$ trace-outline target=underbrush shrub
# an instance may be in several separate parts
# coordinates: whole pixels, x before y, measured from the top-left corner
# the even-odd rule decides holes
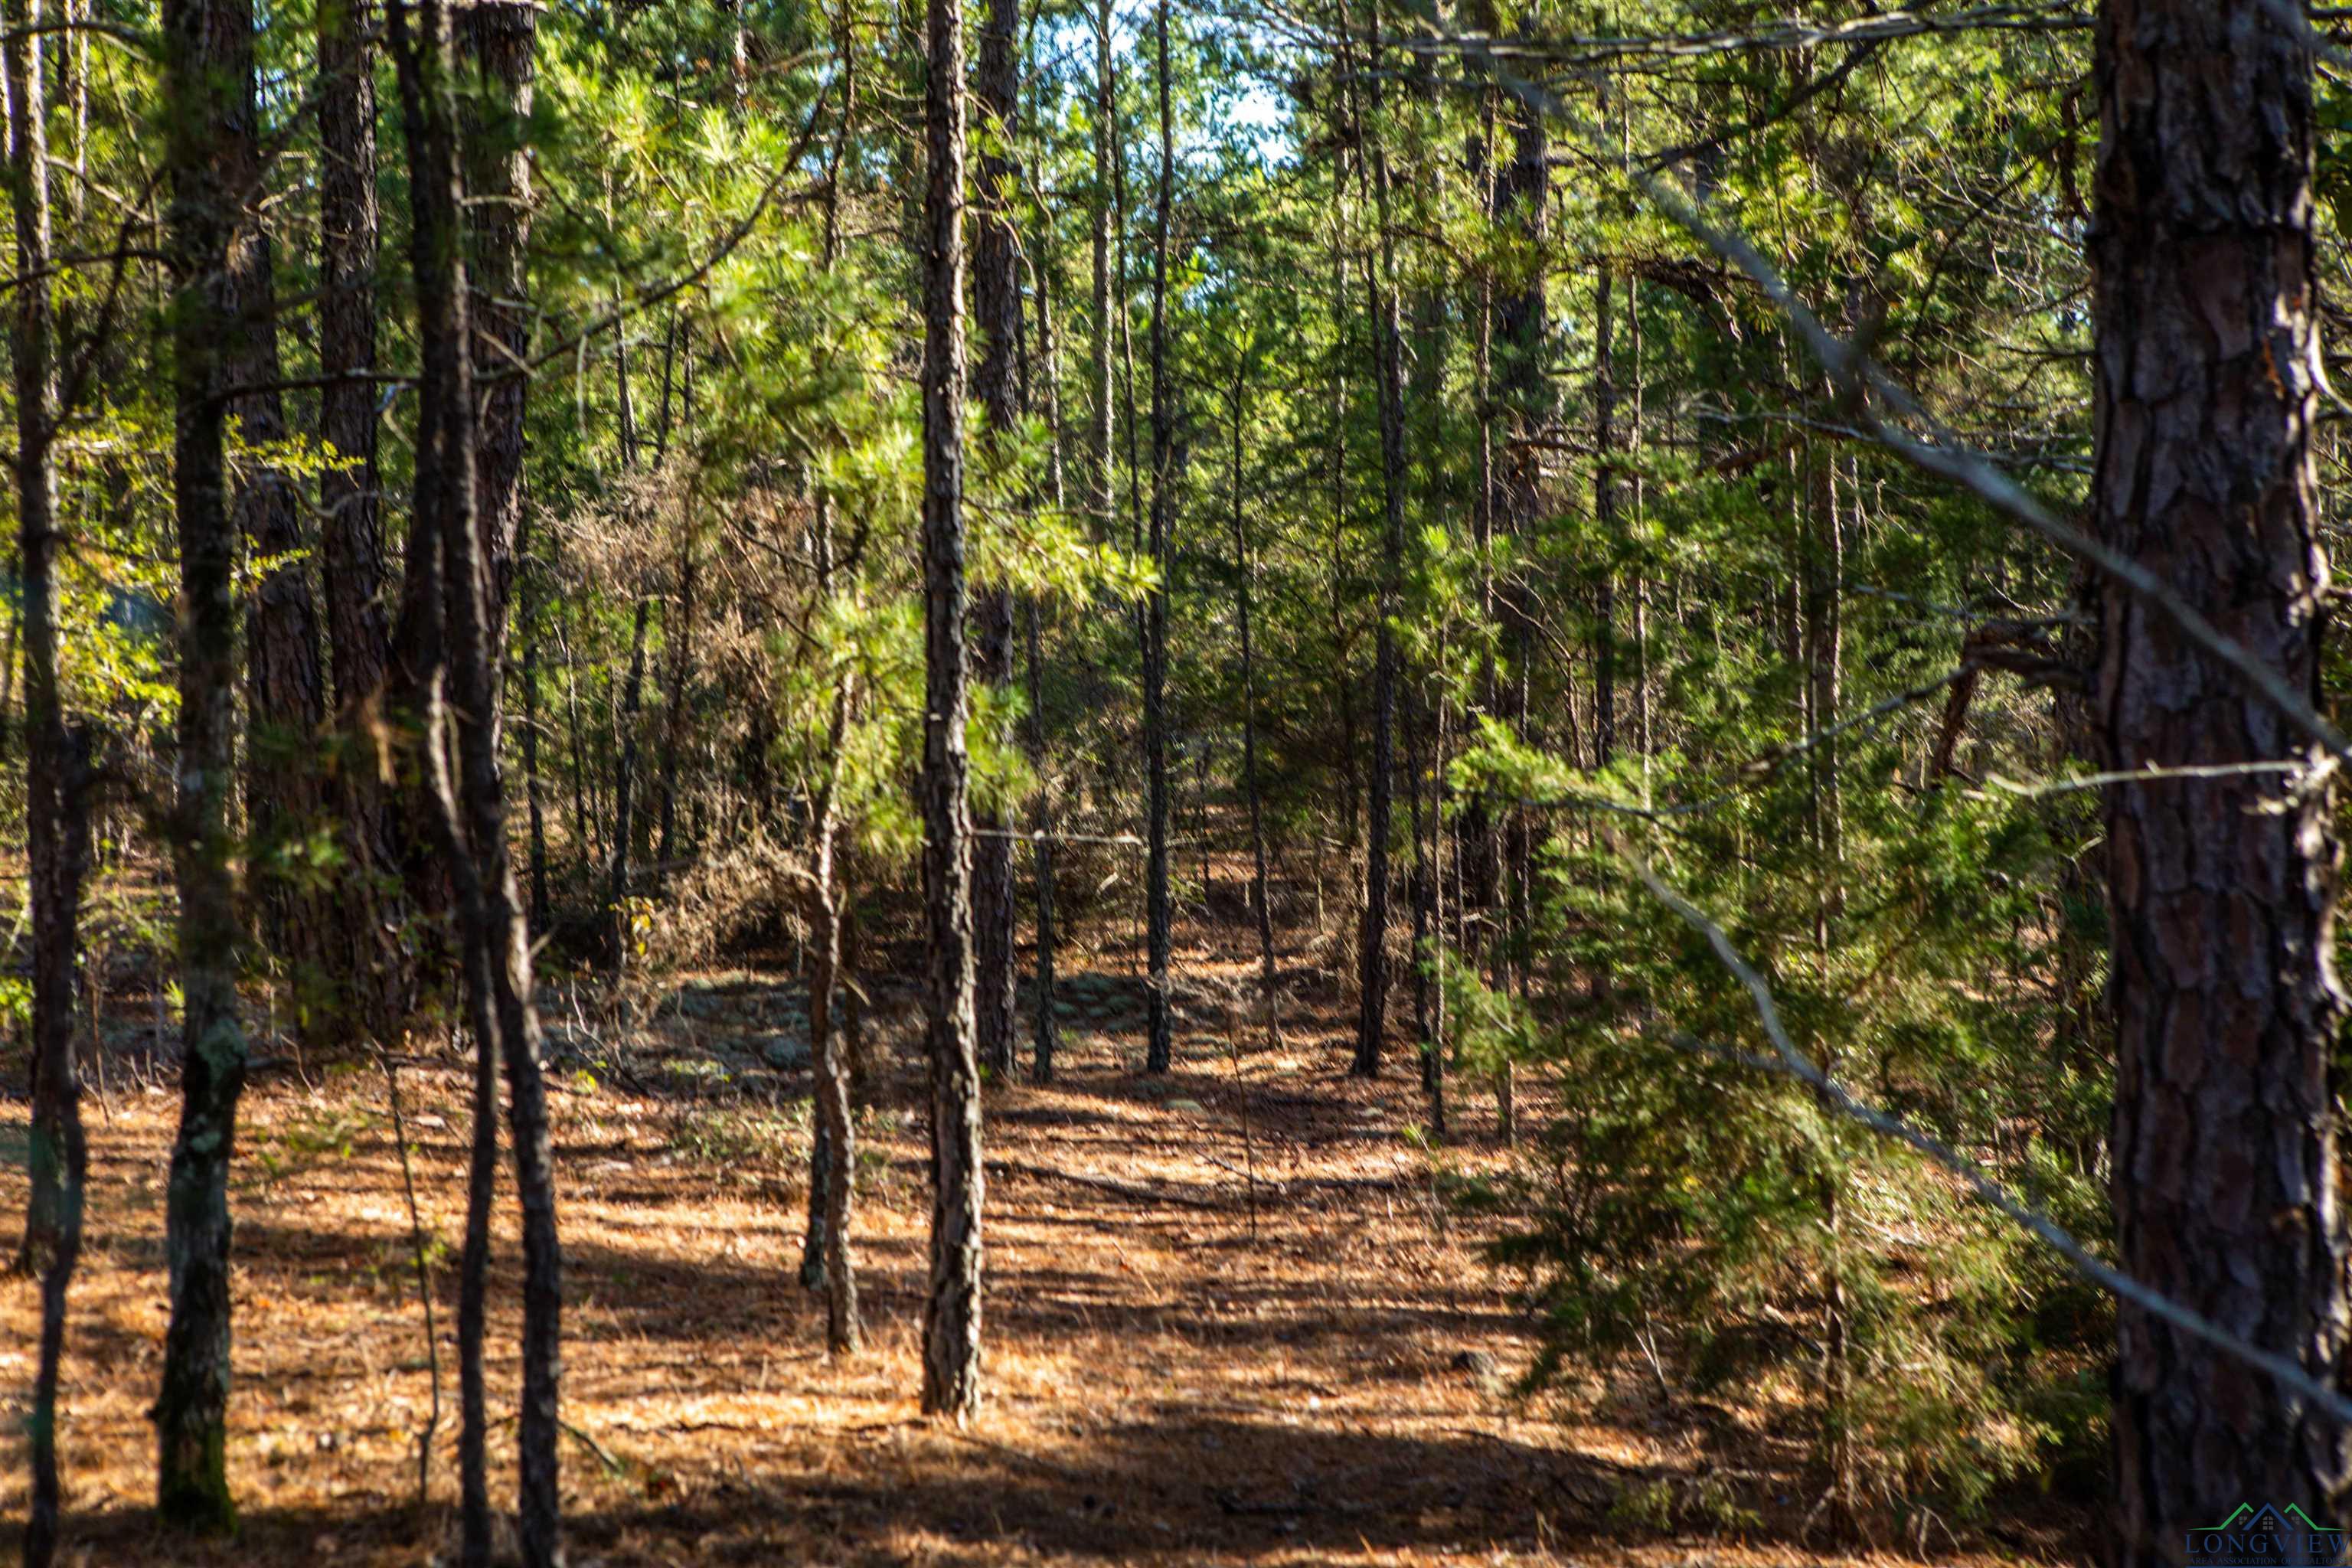
[[[1777,1056],[1749,994],[1698,934],[1651,896],[1601,836],[1570,828],[1551,838],[1538,865],[1532,987],[1503,987],[1467,953],[1444,967],[1461,1070],[1486,1073],[1507,1060],[1554,1078],[1558,1112],[1528,1132],[1507,1174],[1456,1187],[1456,1200],[1502,1222],[1491,1258],[1517,1276],[1544,1334],[1525,1388],[1560,1384],[1570,1373],[1639,1371],[1674,1401],[1725,1400],[1768,1422],[1794,1415],[1806,1438],[1808,1517],[1873,1539],[1979,1516],[2004,1485],[2075,1483],[2102,1435],[2108,1304],[2026,1233],[1972,1199],[1948,1170],[1841,1116],[1806,1083],[1764,1067]],[[1844,1084],[1975,1160],[2095,1247],[2105,1230],[2097,1153],[2105,1111],[2102,1065],[2059,1027],[2096,971],[2060,947],[2079,934],[2041,895],[2056,847],[2044,820],[2015,803],[1854,791],[1846,806],[1842,864],[1824,871],[1794,791],[1759,792],[1643,847],[1663,877],[1716,918],[1769,984],[1795,1046]],[[1629,1516],[1686,1518],[1689,1510],[1664,1493],[1628,1502]]]

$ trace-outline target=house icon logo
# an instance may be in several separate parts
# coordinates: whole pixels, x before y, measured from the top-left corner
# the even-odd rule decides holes
[[[2333,1564],[2343,1562],[2347,1537],[2343,1530],[2315,1520],[2297,1504],[2242,1503],[2223,1522],[2188,1532],[2185,1561],[2200,1568],[2271,1568],[2274,1565]]]

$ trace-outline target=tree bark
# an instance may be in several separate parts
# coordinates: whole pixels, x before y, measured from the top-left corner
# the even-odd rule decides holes
[[[489,566],[487,630],[494,668],[504,657],[508,608],[520,563],[526,444],[525,419],[530,377],[519,373],[529,351],[530,310],[527,253],[533,203],[528,130],[535,92],[536,4],[531,0],[474,0],[451,9],[458,46],[479,72],[484,89],[460,99],[467,116],[461,144],[467,195],[469,299],[478,413],[476,478],[479,524]]]
[[[519,608],[522,623],[522,653],[519,677],[524,709],[521,748],[529,824],[530,928],[534,937],[545,935],[551,922],[546,828],[545,792],[541,763],[542,739],[539,686],[540,620],[537,588],[539,579],[530,554],[530,535],[527,521],[518,532],[517,559]]]
[[[1371,139],[1367,160],[1378,236],[1364,262],[1369,314],[1374,331],[1383,485],[1383,529],[1372,700],[1373,734],[1368,793],[1367,865],[1360,960],[1360,1007],[1352,1072],[1374,1077],[1380,1069],[1386,1026],[1390,860],[1399,657],[1392,626],[1402,590],[1405,488],[1401,332],[1390,210],[1390,176],[1385,151],[1378,137]],[[1373,73],[1363,89],[1376,118],[1380,108],[1378,35],[1372,50]]]
[[[1142,618],[1143,734],[1147,770],[1147,928],[1148,964],[1146,1072],[1166,1073],[1173,1063],[1170,984],[1171,933],[1168,833],[1170,806],[1165,690],[1168,574],[1171,569],[1169,539],[1173,416],[1167,357],[1167,270],[1173,182],[1168,0],[1160,0],[1154,14],[1160,152],[1153,231],[1153,289],[1150,342],[1151,385],[1151,482],[1149,558],[1160,573],[1160,582],[1147,594]]]
[[[826,770],[815,797],[810,902],[814,931],[809,994],[809,1020],[817,1128],[812,1173],[810,1226],[802,1266],[803,1284],[825,1291],[828,1353],[852,1354],[861,1347],[862,1332],[849,1236],[850,1210],[856,1166],[849,1078],[833,1016],[842,952],[841,899],[837,880],[837,799],[843,747],[854,699],[851,672],[845,664],[834,676],[825,746]],[[820,491],[814,531],[819,598],[829,598],[834,588],[829,497]]]
[[[1046,767],[1047,732],[1045,714],[1042,657],[1043,606],[1033,595],[1025,605],[1026,739],[1032,762],[1038,773],[1038,786],[1031,816],[1035,935],[1033,1039],[1033,1079],[1039,1084],[1051,1082],[1057,1043],[1055,870],[1051,787]],[[1051,254],[1041,254],[1037,272],[1038,343],[1049,426],[1048,487],[1050,504],[1059,513],[1066,505],[1062,452],[1064,430],[1053,300]],[[1051,239],[1041,235],[1041,249]]]
[[[1613,362],[1612,269],[1605,258],[1599,263],[1594,322],[1595,344],[1594,416],[1594,519],[1602,554],[1595,584],[1592,640],[1595,766],[1606,769],[1614,757],[1617,739],[1614,567],[1611,559],[1618,541],[1615,411],[1617,395]]]
[[[269,955],[284,962],[299,1028],[322,1044],[340,1043],[358,1022],[340,991],[345,978],[362,978],[374,945],[364,913],[350,900],[322,898],[301,858],[308,836],[330,816],[316,750],[327,716],[319,622],[303,553],[312,545],[294,479],[264,459],[249,459],[250,472],[234,489],[233,518],[254,562],[281,561],[260,575],[247,619],[247,811],[253,899]],[[227,413],[248,450],[280,446],[290,437],[281,393],[273,243],[264,218],[266,181],[257,112],[253,8],[250,0],[212,0],[203,7],[207,67],[221,79],[211,96],[206,141],[229,211],[226,286],[229,325],[220,346],[222,386],[246,389],[228,397]]]
[[[49,1568],[58,1539],[58,1395],[68,1292],[82,1242],[87,1157],[73,1032],[80,899],[88,858],[88,767],[84,738],[68,730],[58,684],[58,591],[53,570],[58,542],[53,445],[58,416],[54,374],[55,319],[46,273],[52,254],[38,0],[9,0],[1,7],[8,104],[8,174],[17,273],[27,280],[16,289],[10,344],[16,403],[16,469],[25,679],[27,851],[33,936],[31,1045],[33,1090],[29,1133],[30,1190],[22,1264],[38,1281],[41,1310],[37,1370],[26,1426],[32,1484],[23,1547],[26,1568]]]
[[[814,937],[810,982],[809,1017],[817,1136],[813,1140],[810,1223],[800,1274],[804,1287],[824,1289],[826,1302],[828,1352],[836,1356],[856,1352],[863,1340],[850,1234],[856,1162],[849,1063],[835,1018],[834,1002],[841,981],[844,918],[837,848],[838,799],[843,747],[855,701],[853,665],[842,660],[834,668],[824,776],[816,800],[811,902]],[[832,154],[824,199],[824,265],[829,272],[837,259],[840,240],[841,176],[856,125],[857,76],[845,11],[835,39],[842,69],[842,121]],[[834,596],[835,566],[830,491],[817,489],[812,535],[819,600],[828,604]]]
[[[412,525],[438,548],[445,658],[428,681],[427,765],[440,806],[441,843],[455,893],[468,1024],[477,1039],[478,1085],[494,1061],[504,1065],[524,1257],[518,1538],[525,1568],[553,1568],[560,1563],[559,1417],[561,1265],[548,1120],[528,940],[508,848],[496,720],[497,668],[489,602],[494,563],[478,517],[477,435],[464,234],[464,201],[449,16],[438,0],[415,6],[415,37],[405,0],[391,0],[389,35],[399,79],[414,195],[411,243],[421,350],[418,452]],[[464,1542],[469,1560],[476,1549],[477,1521],[467,1520]],[[478,1097],[477,1124],[491,1109]]]
[[[1092,268],[1090,385],[1088,500],[1098,538],[1109,539],[1115,533],[1113,365],[1117,335],[1112,320],[1112,225],[1114,211],[1114,155],[1118,132],[1115,68],[1112,52],[1110,0],[1098,0],[1094,20],[1097,52],[1094,112],[1094,159],[1095,183],[1091,252]]]
[[[609,969],[615,977],[625,970],[631,932],[626,900],[630,892],[629,862],[633,843],[634,792],[651,598],[649,585],[640,584],[635,607],[628,668],[614,721],[617,758],[614,769],[614,826],[607,873],[606,914]],[[615,325],[615,391],[623,469],[635,469],[638,446],[631,394],[625,320]]]
[[[1020,0],[990,0],[978,47],[972,94],[984,127],[972,236],[971,291],[980,353],[972,387],[984,416],[983,439],[993,447],[1013,440],[1021,415],[1017,374],[1022,317],[1013,208],[1020,172],[1012,152],[1018,133],[1019,73],[1016,45],[1020,21]],[[993,804],[976,809],[972,848],[978,1049],[982,1066],[1000,1077],[1012,1069],[1016,1021],[1014,907],[1009,815]],[[1002,687],[1013,674],[1013,613],[1010,595],[1002,587],[991,587],[977,596],[973,629],[974,679]]]
[[[963,26],[959,0],[929,0],[927,31],[925,247],[924,457],[923,541],[927,673],[922,781],[929,995],[927,1024],[933,1174],[929,1279],[923,1335],[922,1411],[964,1423],[976,1411],[981,1395],[982,1167],[979,1074],[975,1046],[965,629],[968,603],[963,504],[964,283],[963,223],[965,139]]]
[[[320,124],[318,337],[320,374],[319,434],[337,463],[320,476],[321,549],[335,742],[331,786],[349,860],[338,879],[335,920],[322,930],[330,992],[319,1032],[332,1043],[386,1031],[409,1016],[416,1003],[416,976],[407,943],[392,936],[409,918],[401,886],[403,826],[391,766],[392,740],[383,714],[392,655],[378,458],[377,345],[379,240],[376,110],[367,0],[331,0],[320,7],[317,24],[318,109]]]
[[[2316,698],[2327,568],[2314,531],[2313,90],[2309,52],[2261,0],[2106,0],[2098,21],[2095,59],[2103,124],[2090,253],[2095,279],[2096,463],[2090,515],[2099,537],[2156,574],[2214,626]],[[2337,858],[2329,788],[2262,773],[2114,786],[2106,793],[2116,1079],[2113,1180],[2119,1266],[2154,1289],[2338,1386],[2347,1342],[2346,1264],[2331,1062],[2347,1006],[2331,963]],[[2343,1523],[2348,1453],[2342,1426],[2199,1341],[2120,1303],[2114,1437],[2118,1563],[2174,1562],[2185,1532],[2252,1501]],[[2095,591],[2101,634],[2095,718],[2105,768],[2121,770],[2311,760],[2300,733],[2147,602],[2110,580]]]
[[[1253,640],[1253,579],[1255,567],[1245,530],[1244,499],[1244,428],[1247,387],[1245,361],[1236,361],[1231,394],[1232,460],[1230,516],[1235,566],[1235,604],[1243,696],[1244,784],[1253,853],[1253,899],[1261,959],[1261,1007],[1269,1047],[1280,1047],[1277,972],[1271,919],[1268,856],[1258,762],[1256,673]]]
[[[1495,325],[1496,386],[1507,444],[1490,501],[1496,532],[1512,541],[1525,537],[1539,525],[1542,509],[1540,453],[1534,443],[1550,419],[1546,359],[1548,304],[1544,266],[1534,259],[1498,282]],[[1537,259],[1547,255],[1549,157],[1545,121],[1539,110],[1516,93],[1506,93],[1511,152],[1497,172],[1493,200],[1495,217],[1523,241],[1522,255]],[[1494,942],[1496,982],[1507,991],[1515,975],[1523,996],[1528,987],[1533,831],[1526,810],[1506,812],[1498,837],[1503,919]],[[1530,734],[1530,693],[1534,642],[1534,608],[1524,583],[1514,574],[1497,593],[1497,608],[1510,656],[1501,705],[1517,740],[1524,743]],[[1507,1142],[1516,1131],[1510,1065],[1507,1060],[1496,1078],[1497,1132]]]
[[[318,89],[321,157],[319,179],[320,274],[318,321],[320,368],[320,433],[339,461],[320,481],[329,637],[335,700],[345,721],[383,691],[390,657],[390,622],[383,594],[385,574],[377,458],[377,387],[368,379],[376,370],[378,241],[376,104],[365,0],[324,0],[318,16]]]
[[[233,1530],[236,1514],[226,1476],[226,1411],[230,1376],[229,1216],[226,1177],[247,1058],[236,991],[241,930],[230,807],[235,750],[236,613],[232,586],[236,542],[229,508],[224,377],[238,325],[230,251],[241,202],[215,151],[214,131],[245,96],[247,70],[226,68],[214,53],[224,28],[215,0],[167,0],[162,12],[171,203],[165,225],[173,288],[173,495],[181,558],[177,793],[173,826],[183,1013],[182,1110],[168,1176],[165,1224],[171,1309],[155,1419],[158,1437],[158,1510],[166,1527],[207,1534]]]
[[[664,682],[662,749],[658,765],[660,797],[656,846],[654,858],[656,867],[667,867],[674,854],[678,762],[686,730],[685,700],[691,666],[699,568],[690,528],[678,556],[678,625],[674,628],[665,626],[668,669]]]

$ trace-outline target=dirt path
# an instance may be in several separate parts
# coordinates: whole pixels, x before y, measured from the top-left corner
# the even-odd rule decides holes
[[[688,985],[618,1061],[588,1033],[562,1034],[558,1135],[566,1260],[565,1491],[573,1567],[691,1563],[1776,1563],[1819,1560],[1786,1550],[1607,1534],[1612,1503],[1689,1465],[1689,1445],[1669,1435],[1579,1426],[1507,1394],[1531,1346],[1475,1242],[1432,1204],[1429,1163],[1401,1133],[1421,1110],[1407,1085],[1348,1080],[1336,1029],[1295,1017],[1282,1055],[1245,1042],[1238,1078],[1215,1010],[1197,1009],[1166,1080],[1134,1074],[1131,983],[1096,975],[1073,991],[1059,1083],[992,1085],[989,1097],[988,1414],[970,1433],[928,1426],[913,1410],[927,1206],[910,997],[878,992],[857,1246],[872,1348],[845,1366],[825,1363],[819,1306],[797,1287],[807,1115],[789,990],[757,973]],[[66,1393],[70,1563],[420,1565],[444,1546],[456,1483],[450,1266],[461,1227],[465,1074],[454,1060],[400,1070],[419,1205],[434,1257],[442,1405],[421,1508],[416,1458],[434,1402],[401,1172],[381,1072],[269,1073],[250,1095],[239,1164],[233,1482],[247,1514],[240,1542],[199,1551],[155,1540],[147,1524],[152,1398],[164,1322],[160,1195],[175,1097],[116,1068],[109,1112],[92,1107],[91,1246],[77,1285]],[[512,1409],[515,1269],[510,1194],[502,1194],[491,1365],[494,1411]],[[36,1335],[32,1289],[0,1283],[0,1381],[21,1401]],[[0,1512],[22,1513],[22,1455],[0,1452]],[[493,1433],[494,1493],[511,1494],[512,1426]],[[13,1161],[0,1176],[0,1213],[21,1214],[24,1179]]]

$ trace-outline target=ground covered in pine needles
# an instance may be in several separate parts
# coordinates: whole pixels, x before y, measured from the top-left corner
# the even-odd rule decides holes
[[[1795,1543],[1807,1499],[1768,1479],[1801,1452],[1761,1415],[1704,1432],[1621,1398],[1514,1396],[1533,1342],[1469,1228],[1437,1201],[1435,1175],[1496,1161],[1491,1100],[1462,1107],[1459,1138],[1434,1157],[1406,1133],[1426,1113],[1402,1065],[1381,1084],[1347,1079],[1345,1007],[1299,984],[1280,1049],[1196,997],[1169,1078],[1140,1076],[1134,980],[1122,971],[1076,977],[1055,1085],[992,1084],[988,1100],[987,1414],[968,1432],[924,1423],[914,1408],[928,1205],[914,992],[876,985],[856,1243],[870,1344],[844,1365],[824,1358],[821,1304],[796,1283],[805,1205],[807,1081],[791,1030],[800,1004],[779,973],[698,976],[626,1034],[576,1019],[552,1035],[565,1273],[564,1489],[574,1567],[720,1563],[1806,1563],[1878,1559]],[[199,1548],[157,1538],[149,1523],[152,1399],[165,1323],[161,1199],[176,1096],[152,1047],[110,1049],[104,1092],[89,1105],[93,1162],[89,1245],[74,1288],[64,1406],[69,1563],[420,1565],[447,1552],[455,1493],[454,1255],[462,1226],[467,1068],[455,1057],[407,1056],[395,1066],[409,1178],[382,1066],[267,1063],[247,1097],[236,1179],[236,1365],[230,1471],[246,1515],[240,1540]],[[494,1412],[514,1409],[517,1272],[511,1189],[501,1193],[491,1356]],[[1766,1478],[1766,1511],[1748,1525],[1657,1527],[1728,1463]],[[2063,1561],[2080,1540],[2062,1524],[1937,1543],[1937,1562]],[[0,1381],[20,1412],[37,1337],[32,1286],[0,1281]],[[25,1466],[11,1418],[0,1511],[22,1517]],[[496,1493],[511,1496],[512,1419],[492,1433]],[[409,1183],[432,1282],[430,1338],[419,1290]],[[0,1173],[0,1212],[23,1212],[21,1163]]]

